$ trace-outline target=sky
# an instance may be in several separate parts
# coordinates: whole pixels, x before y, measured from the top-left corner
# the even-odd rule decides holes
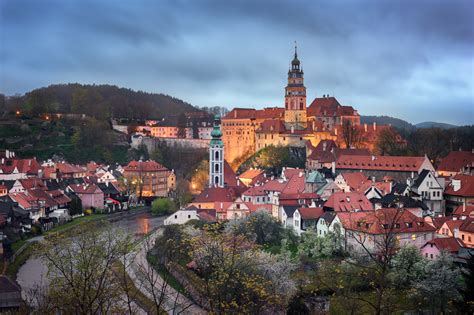
[[[344,105],[354,106],[361,115],[387,115],[404,119],[410,122],[434,121],[458,124],[474,124],[474,3],[470,0],[415,0],[319,1],[237,0],[233,1],[175,0],[165,1],[109,0],[82,1],[66,0],[1,0],[0,5],[0,93],[12,95],[52,84],[77,82],[115,85],[143,91],[168,94],[199,106],[256,107],[283,106],[288,67],[293,56],[295,40],[305,76],[308,103],[324,94],[334,96]]]

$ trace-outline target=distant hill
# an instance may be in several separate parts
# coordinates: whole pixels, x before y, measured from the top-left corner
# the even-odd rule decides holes
[[[200,111],[188,103],[176,98],[163,94],[148,93],[141,91],[136,91],[111,85],[85,85],[74,83],[72,84],[59,84],[32,90],[24,95],[7,97],[5,106],[7,110],[21,110],[27,114],[34,115],[51,112],[85,114],[101,119],[111,118],[109,117],[138,119],[149,118],[158,118],[165,117],[169,115],[178,115],[183,112]]]
[[[422,122],[415,125],[417,129],[418,128],[434,128],[449,129],[458,127],[458,126],[450,124],[445,123],[441,123],[428,121],[429,122]]]
[[[373,121],[374,122],[381,125],[391,125],[394,127],[401,129],[408,130],[412,130],[416,128],[416,126],[404,120],[388,116],[361,116],[361,124],[367,123],[368,124],[373,124]]]

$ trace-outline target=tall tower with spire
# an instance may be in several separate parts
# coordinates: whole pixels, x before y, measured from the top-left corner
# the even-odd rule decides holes
[[[304,73],[300,65],[300,62],[297,55],[297,47],[295,41],[295,48],[294,57],[291,63],[291,66],[288,72],[288,83],[285,89],[285,108],[284,119],[286,128],[289,129],[293,128],[297,130],[305,129],[307,126],[306,97],[306,89],[304,85]]]
[[[219,122],[219,117],[215,115],[214,121],[214,125],[213,130],[211,133],[212,138],[210,142],[209,155],[209,187],[224,187],[224,145],[221,139],[222,135]]]

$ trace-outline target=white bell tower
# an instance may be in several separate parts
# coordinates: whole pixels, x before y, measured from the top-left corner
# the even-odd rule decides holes
[[[211,133],[212,138],[210,142],[209,155],[209,187],[224,187],[224,145],[221,139],[222,133],[220,129],[219,117],[215,115],[213,131]]]

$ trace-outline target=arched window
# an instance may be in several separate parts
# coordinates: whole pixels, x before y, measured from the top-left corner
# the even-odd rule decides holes
[[[219,165],[217,164],[215,164],[215,172],[219,172]]]
[[[215,176],[215,184],[217,185],[219,182],[219,176]]]
[[[219,153],[217,150],[215,153],[215,160],[218,161],[219,159]]]

